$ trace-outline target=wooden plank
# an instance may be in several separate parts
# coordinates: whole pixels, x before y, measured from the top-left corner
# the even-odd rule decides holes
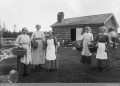
[[[15,45],[15,42],[16,38],[1,38],[2,44],[2,46]]]

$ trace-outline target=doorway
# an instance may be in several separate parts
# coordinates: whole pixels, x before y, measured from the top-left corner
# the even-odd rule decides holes
[[[71,40],[72,42],[76,40],[76,28],[72,28],[71,31]]]
[[[83,30],[83,28],[76,28],[76,40],[80,40],[82,36]]]

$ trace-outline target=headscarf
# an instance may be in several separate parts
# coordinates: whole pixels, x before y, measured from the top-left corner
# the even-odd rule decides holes
[[[28,31],[26,27],[23,27],[22,29],[22,33],[24,31]]]
[[[91,28],[89,27],[85,27],[85,30],[89,32],[91,32]]]
[[[104,30],[105,33],[106,31],[106,30],[105,26],[102,26],[98,29],[100,30]]]

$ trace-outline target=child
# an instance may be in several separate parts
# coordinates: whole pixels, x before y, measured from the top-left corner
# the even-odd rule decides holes
[[[52,32],[49,32],[48,35],[47,40],[46,38],[47,43],[46,56],[46,64],[45,62],[46,67],[50,72],[55,69],[58,69],[58,64],[56,55],[58,43],[57,45],[57,39],[54,37]]]

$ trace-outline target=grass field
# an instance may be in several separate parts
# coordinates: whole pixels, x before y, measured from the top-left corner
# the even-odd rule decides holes
[[[57,81],[62,82],[70,82],[81,83],[85,83],[90,82],[88,83],[105,82],[120,82],[120,59],[119,55],[120,57],[120,53],[119,49],[114,50],[110,51],[109,55],[110,57],[110,62],[111,62],[109,71],[104,72],[100,73],[102,72],[97,72],[97,71],[93,69],[96,65],[96,61],[95,57],[92,57],[92,63],[91,68],[93,68],[89,71],[86,71],[85,67],[84,69],[81,63],[80,62],[80,54],[78,51],[75,56],[74,54],[73,56],[73,51],[69,49],[70,50],[64,49],[67,51],[62,52],[62,57],[60,57],[64,59],[60,59],[60,66],[59,75],[58,73],[59,80]]]
[[[8,74],[10,70],[16,70],[17,66],[17,62],[16,58],[9,58],[6,60],[2,60],[4,61],[0,62],[0,75],[7,75]]]
[[[80,62],[80,52],[76,52],[71,49],[73,48],[66,48],[60,47],[58,50],[59,69],[59,71],[49,72],[45,70],[40,71],[42,72],[32,72],[28,75],[30,76],[23,77],[22,82],[25,83],[102,83],[116,83],[120,82],[120,47],[119,47],[116,49],[110,49],[109,53],[110,61],[110,67],[108,71],[102,72],[98,72],[94,69],[93,69],[96,65],[96,61],[95,57],[92,57],[92,63],[90,67],[91,67],[90,71],[89,71],[85,68],[84,68]],[[3,71],[9,71],[9,69],[16,69],[16,58],[12,58],[7,60],[6,60],[0,63],[0,74],[7,74],[7,72],[2,73],[4,72]],[[6,69],[7,67],[7,70]]]

